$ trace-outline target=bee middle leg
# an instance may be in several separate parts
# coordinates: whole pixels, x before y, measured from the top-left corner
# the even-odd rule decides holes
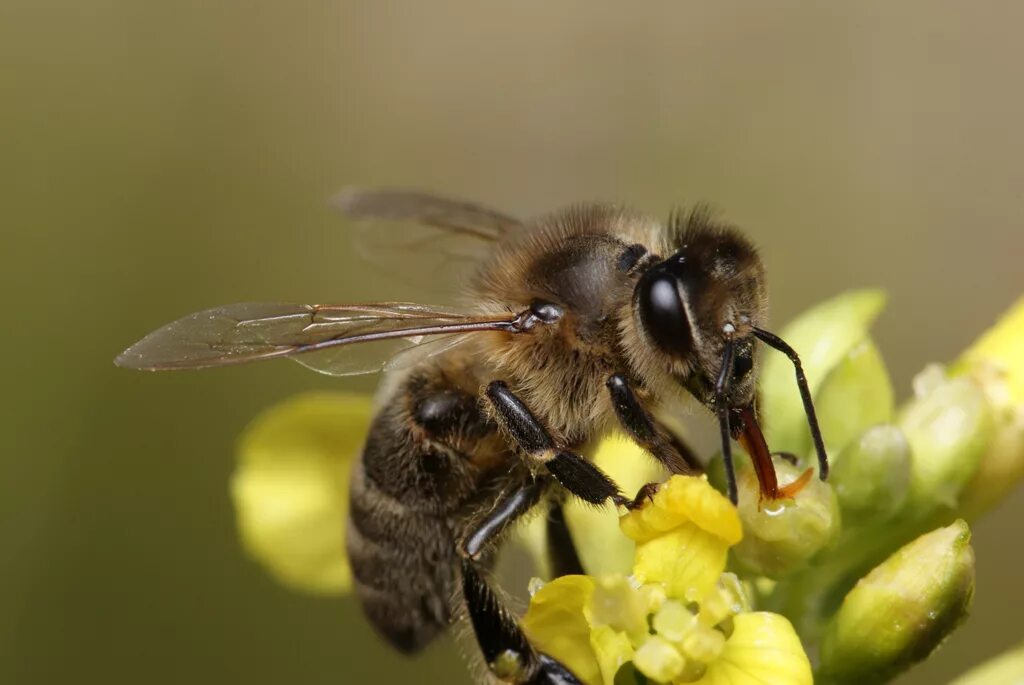
[[[587,502],[600,505],[610,500],[616,504],[626,505],[632,501],[624,497],[615,483],[595,465],[573,451],[558,449],[548,431],[523,402],[502,381],[494,381],[486,388],[486,397],[494,411],[498,423],[516,446],[531,459],[542,466],[569,492]]]

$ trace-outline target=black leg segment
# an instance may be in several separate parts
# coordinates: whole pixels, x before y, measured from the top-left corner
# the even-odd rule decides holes
[[[554,449],[555,445],[547,431],[524,403],[502,381],[494,381],[487,387],[487,396],[495,410],[499,421],[519,448],[531,455],[537,455]]]
[[[673,474],[692,474],[700,472],[700,464],[693,452],[654,419],[642,405],[623,375],[615,374],[608,379],[606,384],[610,394],[615,413],[623,427],[632,437],[639,444],[652,454]]]
[[[534,658],[533,650],[514,618],[501,603],[471,560],[463,558],[462,565],[463,593],[469,618],[474,630],[479,646],[487,664],[492,667],[499,663],[499,658],[504,659],[510,656],[519,660],[521,670],[525,673],[529,668]]]
[[[485,661],[494,673],[506,681],[534,685],[583,685],[572,673],[557,661],[534,650],[514,618],[502,604],[474,563],[468,559],[462,559],[463,594],[467,612]]]
[[[600,505],[610,499],[617,504],[624,504],[626,500],[614,482],[596,466],[574,452],[561,451],[545,462],[547,469],[561,485],[574,495],[591,504]]]
[[[602,504],[609,500],[621,505],[627,501],[612,480],[598,468],[578,454],[565,450],[557,450],[552,437],[530,410],[503,382],[494,381],[487,388],[486,395],[494,410],[497,421],[510,437],[515,446],[537,463],[544,465],[560,484],[574,495],[592,504]]]
[[[819,476],[821,480],[826,480],[829,472],[829,465],[821,433],[808,384],[799,356],[795,350],[779,337],[763,329],[755,328],[754,335],[764,343],[786,355],[794,366],[797,383],[815,448],[819,464]]]
[[[547,521],[547,550],[553,578],[565,575],[576,575],[585,574],[573,539],[566,523],[563,505],[559,503],[553,503]]]
[[[490,542],[497,538],[512,523],[535,506],[539,502],[547,483],[541,480],[536,480],[527,485],[504,494],[492,510],[468,535],[463,544],[463,553],[475,560],[479,558]]]

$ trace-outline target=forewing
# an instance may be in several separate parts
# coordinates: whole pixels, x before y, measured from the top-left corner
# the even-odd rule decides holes
[[[476,316],[410,303],[379,303],[359,305],[324,305],[245,303],[219,307],[189,315],[155,331],[125,351],[115,362],[120,366],[154,371],[209,368],[287,356],[314,370],[332,375],[345,375],[380,371],[396,353],[429,340],[444,339],[462,339],[469,333],[493,330],[513,330],[517,317],[510,313],[499,313],[493,316]]]
[[[519,220],[499,212],[471,203],[406,190],[347,188],[333,198],[333,205],[346,215],[357,220],[351,229],[355,250],[363,259],[394,279],[416,286],[419,290],[447,296],[455,293],[494,246],[508,232],[522,228]]]

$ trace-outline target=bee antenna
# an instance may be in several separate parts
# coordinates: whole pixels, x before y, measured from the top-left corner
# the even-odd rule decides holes
[[[819,425],[808,384],[801,363],[799,356],[794,349],[779,337],[763,329],[754,328],[753,332],[756,337],[770,347],[781,352],[787,356],[794,365],[797,383],[815,448],[819,464],[819,476],[821,480],[826,480],[829,472],[829,465]]]
[[[735,343],[730,339],[725,342],[725,346],[722,366],[715,387],[715,406],[720,426],[721,433],[723,462],[727,481],[728,497],[734,505],[738,503],[738,493],[731,449],[731,435],[728,403],[727,398],[728,387],[731,380],[735,357]]]

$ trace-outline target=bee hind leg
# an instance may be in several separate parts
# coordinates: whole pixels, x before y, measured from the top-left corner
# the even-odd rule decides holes
[[[494,675],[503,681],[524,685],[583,685],[581,681],[558,661],[533,649],[515,618],[503,604],[484,578],[476,562],[464,557],[462,563],[462,588],[466,609],[484,659]]]
[[[550,563],[553,578],[569,575],[580,575],[585,573],[570,531],[566,522],[563,503],[555,502],[552,506],[547,519],[547,552]]]
[[[460,553],[474,561],[478,561],[488,546],[506,530],[508,526],[534,507],[540,500],[548,484],[547,479],[538,479],[508,492],[495,504],[493,509],[481,520],[475,524],[460,545]]]

